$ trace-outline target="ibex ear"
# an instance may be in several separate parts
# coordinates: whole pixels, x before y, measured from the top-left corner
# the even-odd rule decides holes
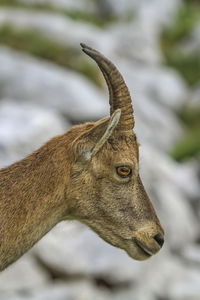
[[[107,118],[96,123],[97,124],[84,134],[83,135],[79,141],[78,151],[79,153],[79,158],[83,161],[89,161],[102,147],[112,134],[118,123],[120,119],[121,114],[121,110],[117,109],[111,116],[110,118]]]

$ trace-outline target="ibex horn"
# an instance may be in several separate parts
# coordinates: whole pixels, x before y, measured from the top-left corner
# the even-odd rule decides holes
[[[82,50],[88,55],[95,60],[102,72],[106,81],[108,86],[110,99],[109,98],[110,108],[110,115],[117,109],[121,109],[121,116],[120,120],[118,124],[118,130],[123,131],[132,131],[134,125],[134,121],[132,103],[130,94],[127,86],[122,76],[114,64],[105,57],[99,52],[93,49],[82,43],[81,44]]]

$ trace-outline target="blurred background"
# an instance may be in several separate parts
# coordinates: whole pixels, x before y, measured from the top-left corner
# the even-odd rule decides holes
[[[200,212],[200,0],[117,0],[0,0],[0,167],[6,166],[28,154],[54,135],[62,133],[73,125],[81,122],[98,119],[109,114],[108,95],[104,81],[96,64],[81,52],[79,43],[83,42],[101,51],[117,65],[123,75],[132,94],[136,121],[136,131],[140,144],[140,165],[143,181],[160,218],[166,233],[166,240],[163,250],[147,262],[137,262],[128,257],[125,252],[107,244],[88,228],[76,222],[62,222],[49,233],[30,251],[16,263],[0,274],[0,300],[7,300],[139,300],[200,300],[200,228],[199,224]]]

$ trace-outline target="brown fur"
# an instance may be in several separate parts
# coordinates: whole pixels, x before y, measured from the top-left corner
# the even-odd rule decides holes
[[[139,176],[139,152],[135,134],[127,134],[118,130],[116,118],[117,113],[111,117],[106,118],[94,123],[88,123],[76,126],[64,134],[53,138],[32,154],[20,161],[0,170],[0,269],[1,271],[27,251],[53,227],[62,220],[73,219],[81,221],[90,227],[105,240],[113,245],[124,249],[132,257],[139,260],[144,260],[159,251],[163,243],[163,231],[152,205],[145,191]],[[98,152],[92,156],[85,155],[91,153],[109,126],[111,118],[115,119],[115,124]],[[117,165],[128,165],[132,167],[132,176],[127,178],[120,178],[116,171]]]

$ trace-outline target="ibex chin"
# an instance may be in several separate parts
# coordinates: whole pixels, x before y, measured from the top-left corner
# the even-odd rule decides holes
[[[114,65],[99,52],[81,43],[83,51],[96,61],[107,83],[109,90],[110,116],[97,121],[74,126],[67,132],[50,140],[38,150],[20,161],[0,170],[0,271],[15,261],[27,251],[53,227],[62,220],[78,220],[88,225],[101,237],[110,244],[123,249],[133,258],[137,260],[145,260],[159,251],[164,241],[164,233],[153,207],[145,191],[139,175],[139,161],[138,146],[135,133],[133,132],[134,122],[133,112],[130,94],[122,76]]]

